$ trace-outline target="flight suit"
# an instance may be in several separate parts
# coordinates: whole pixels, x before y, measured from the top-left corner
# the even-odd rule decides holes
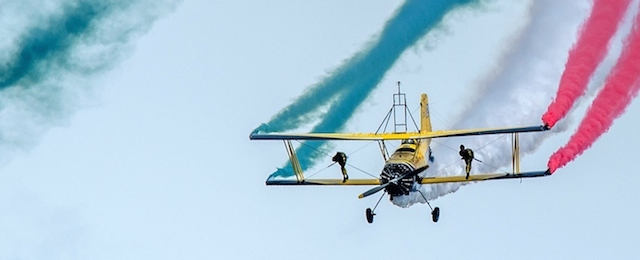
[[[465,162],[466,166],[465,168],[466,174],[466,179],[470,178],[469,177],[472,162],[474,158],[474,155],[472,150],[467,148],[466,150],[463,145],[461,145],[459,154]]]
[[[344,182],[349,179],[345,166],[346,166],[347,157],[345,153],[341,152],[337,152],[335,156],[332,159],[332,160],[340,165],[342,174],[343,176],[343,182]]]

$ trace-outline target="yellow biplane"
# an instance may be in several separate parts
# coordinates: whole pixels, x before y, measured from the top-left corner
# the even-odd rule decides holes
[[[546,131],[550,128],[544,125],[536,126],[432,131],[427,95],[422,93],[420,105],[420,129],[415,132],[407,132],[405,123],[404,130],[395,128],[393,133],[265,133],[255,132],[249,135],[251,140],[283,140],[295,178],[282,179],[274,178],[268,178],[265,185],[365,185],[376,186],[359,195],[360,199],[384,190],[383,197],[387,192],[392,200],[395,196],[409,195],[410,192],[419,192],[430,207],[433,222],[437,222],[441,211],[438,207],[432,208],[428,200],[416,186],[418,183],[422,185],[461,182],[471,182],[491,180],[530,178],[549,176],[549,171],[542,171],[520,172],[518,133]],[[430,145],[431,139],[438,138],[483,135],[493,135],[496,134],[512,134],[512,160],[513,168],[511,173],[492,173],[452,176],[446,176],[422,177],[418,175],[429,167],[431,155]],[[305,178],[304,174],[291,140],[331,140],[342,141],[347,140],[378,141],[385,162],[379,178],[359,179],[349,179],[345,167],[347,156],[340,151],[332,158],[334,162],[340,164],[343,174],[343,179],[325,179]],[[398,85],[398,93],[394,95],[394,103],[392,109],[387,116],[388,118],[396,107],[406,106],[406,96],[400,90]],[[402,142],[390,157],[386,149],[385,141],[398,140]],[[375,210],[380,200],[374,208],[367,208],[365,212],[367,221],[372,224]],[[403,125],[395,122],[395,111],[394,113],[394,126]]]

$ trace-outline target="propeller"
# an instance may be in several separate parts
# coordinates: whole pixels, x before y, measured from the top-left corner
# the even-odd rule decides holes
[[[369,196],[378,192],[381,190],[382,190],[392,182],[387,182],[387,183],[380,185],[366,191],[358,196],[358,198],[362,199],[363,198]]]
[[[368,190],[358,196],[359,199],[369,196],[378,192],[382,190],[392,183],[396,183],[396,185],[398,181],[407,177],[416,175],[421,172],[425,170],[428,166],[424,166],[419,168],[412,171],[408,172],[393,179],[388,182],[375,187]]]

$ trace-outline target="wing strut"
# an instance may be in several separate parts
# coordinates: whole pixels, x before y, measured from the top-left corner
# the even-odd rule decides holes
[[[300,165],[297,156],[290,140],[284,140],[285,147],[290,160],[291,165],[296,177],[297,181],[297,182],[301,182],[304,180],[304,176]]]
[[[519,140],[519,134],[517,133],[513,133],[512,136],[512,167],[513,167],[512,171],[515,175],[520,173],[520,169]]]

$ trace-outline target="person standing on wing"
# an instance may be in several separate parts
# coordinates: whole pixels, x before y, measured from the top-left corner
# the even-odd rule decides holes
[[[470,173],[472,161],[474,160],[474,154],[472,150],[467,148],[466,150],[464,145],[460,145],[460,150],[459,154],[462,158],[461,159],[465,161],[466,166],[465,171],[466,169],[466,179],[468,179]]]
[[[332,160],[340,165],[342,174],[343,176],[343,182],[344,182],[349,179],[345,166],[346,166],[347,157],[345,153],[341,152],[337,152],[335,156],[332,159]]]

